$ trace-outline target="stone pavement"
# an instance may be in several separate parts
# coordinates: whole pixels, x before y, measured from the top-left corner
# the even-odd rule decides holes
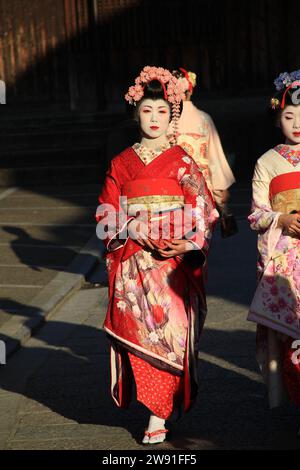
[[[0,330],[1,334],[0,339],[7,339],[9,352],[14,349],[28,332],[30,328],[27,323],[31,322],[34,327],[38,326],[39,320],[46,316],[45,306],[52,298],[56,297],[56,304],[60,297],[65,297],[78,283],[78,274],[73,261],[95,232],[95,224],[94,215],[97,205],[97,196],[100,191],[100,185],[36,187],[31,189],[13,188],[0,191]],[[88,262],[92,266],[97,262],[98,254],[91,251]],[[59,297],[58,284],[60,279],[62,292]],[[65,273],[67,278],[62,275],[58,278],[58,273]],[[51,307],[55,307],[53,301]]]
[[[107,290],[103,287],[95,289],[82,289],[76,293],[59,309],[55,312],[35,337],[30,339],[0,370],[0,449],[55,449],[150,450],[139,443],[147,420],[147,410],[134,399],[129,410],[119,410],[110,399],[108,342],[101,328],[107,302]],[[291,404],[272,411],[268,409],[265,388],[257,371],[254,354],[255,346],[255,325],[246,321],[247,310],[255,285],[255,235],[249,229],[244,216],[250,191],[238,187],[235,192],[236,210],[239,216],[239,235],[226,240],[221,240],[218,227],[214,237],[209,266],[208,304],[209,312],[201,342],[200,365],[200,390],[196,406],[182,420],[170,424],[172,431],[169,442],[164,443],[154,449],[299,449],[300,445],[295,436],[300,422],[299,412]],[[91,278],[98,279],[104,269],[101,264]]]

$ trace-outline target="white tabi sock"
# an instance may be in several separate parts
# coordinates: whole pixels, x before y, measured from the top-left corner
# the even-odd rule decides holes
[[[165,420],[158,417],[154,415],[151,415],[150,418],[147,431],[150,433],[161,430],[165,430]],[[151,444],[163,442],[165,440],[166,434],[167,433],[161,433],[157,435],[150,437],[146,435],[144,437],[143,442],[144,444],[149,443]]]

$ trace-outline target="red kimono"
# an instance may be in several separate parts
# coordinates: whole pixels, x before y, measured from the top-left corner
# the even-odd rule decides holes
[[[97,213],[98,229],[104,231],[109,224],[110,229],[105,240],[107,247],[107,264],[109,279],[109,304],[104,327],[112,339],[111,356],[111,389],[114,400],[121,407],[127,406],[130,402],[132,378],[136,381],[138,398],[155,414],[165,419],[183,402],[184,410],[189,409],[197,391],[197,377],[196,364],[199,337],[205,320],[206,308],[203,274],[212,229],[218,216],[204,179],[196,164],[181,147],[175,146],[165,151],[145,165],[133,148],[129,148],[112,160],[99,201],[103,206]],[[130,221],[141,207],[148,209],[148,222],[159,221],[158,235],[161,239],[184,238],[191,240],[197,249],[177,257],[166,259],[142,247],[131,238],[121,237]],[[114,207],[118,216],[108,216]],[[119,204],[119,197],[127,197],[126,201]],[[186,206],[191,209],[185,213]]]

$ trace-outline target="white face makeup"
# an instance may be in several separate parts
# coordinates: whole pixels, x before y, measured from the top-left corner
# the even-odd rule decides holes
[[[140,127],[145,137],[152,139],[156,139],[166,134],[169,126],[170,116],[170,109],[168,105],[164,100],[160,99],[159,100],[145,99],[142,103],[139,110]]]
[[[286,138],[286,143],[293,145],[300,145],[300,105],[288,105],[283,111],[281,115],[280,122],[280,126],[282,131]]]

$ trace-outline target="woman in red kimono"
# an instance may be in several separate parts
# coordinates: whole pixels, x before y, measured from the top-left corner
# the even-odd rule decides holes
[[[144,444],[162,442],[166,436],[165,421],[178,409],[188,410],[195,398],[197,390],[196,362],[199,336],[206,316],[206,308],[203,273],[212,229],[217,217],[217,212],[202,175],[193,159],[188,156],[182,148],[169,142],[167,132],[170,120],[179,118],[182,93],[180,82],[167,70],[155,67],[145,67],[126,95],[126,99],[135,106],[135,114],[140,126],[141,142],[127,149],[112,160],[99,200],[100,204],[97,213],[97,234],[106,244],[109,281],[109,304],[104,326],[111,340],[111,393],[118,407],[126,407],[130,402],[132,379],[136,382],[137,397],[151,412],[150,420],[143,439]]]

